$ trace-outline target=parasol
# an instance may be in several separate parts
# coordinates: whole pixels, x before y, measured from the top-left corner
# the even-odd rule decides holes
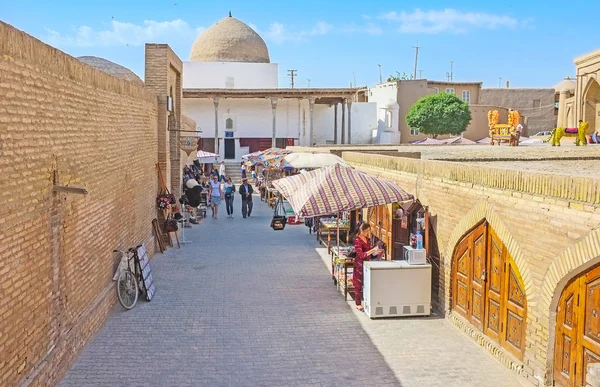
[[[297,215],[307,217],[320,216],[405,201],[413,199],[415,197],[393,183],[373,176],[349,167],[338,164],[330,167],[318,169],[310,172],[277,180],[272,183],[280,193],[285,196]]]
[[[285,156],[282,161],[283,166],[287,168],[300,169],[305,168],[312,169],[332,166],[338,164],[345,166],[349,166],[343,159],[336,155],[329,153],[292,153]]]
[[[196,155],[200,163],[214,163],[220,156],[217,154],[201,150],[197,151]]]

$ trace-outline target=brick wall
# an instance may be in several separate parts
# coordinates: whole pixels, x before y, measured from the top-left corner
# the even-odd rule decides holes
[[[0,386],[17,384],[52,385],[59,379],[72,360],[102,324],[117,299],[112,279],[118,260],[111,250],[145,243],[151,255],[155,251],[150,222],[155,215],[157,144],[157,99],[154,94],[138,86],[102,73],[0,21],[0,163],[0,239],[3,243],[0,255]],[[88,196],[52,192],[53,178],[60,184],[87,188]]]
[[[525,360],[522,364],[501,351],[493,350],[502,362],[521,373],[535,384],[548,383],[551,379],[556,302],[565,284],[581,267],[600,262],[600,245],[597,241],[600,236],[600,181],[590,178],[554,175],[480,167],[440,161],[411,159],[351,152],[343,152],[344,159],[356,167],[374,175],[393,180],[420,200],[436,219],[436,233],[440,254],[441,273],[435,303],[460,327],[490,349],[495,348],[487,343],[484,337],[476,336],[476,331],[462,325],[450,310],[450,265],[454,248],[462,236],[480,221],[485,218],[503,241],[518,267],[524,282],[528,306]]]

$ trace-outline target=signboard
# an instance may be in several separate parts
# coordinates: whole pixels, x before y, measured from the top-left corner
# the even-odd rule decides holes
[[[226,131],[225,134],[225,138],[234,138],[234,132],[232,131]]]
[[[191,136],[187,136],[183,137],[180,137],[180,148],[184,151],[189,155],[193,152],[197,150],[197,148],[199,137]]]
[[[294,141],[296,140],[293,138],[287,138],[287,146],[294,146]]]
[[[142,282],[145,290],[147,300],[150,301],[155,293],[155,289],[150,265],[148,256],[144,245],[143,244],[136,247],[137,260],[141,274],[142,278]]]

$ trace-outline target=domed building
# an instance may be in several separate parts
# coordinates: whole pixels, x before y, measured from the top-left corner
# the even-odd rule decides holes
[[[142,86],[144,85],[144,82],[133,72],[127,68],[103,58],[92,56],[81,56],[76,58],[82,62],[108,74],[128,81],[136,84]]]
[[[277,63],[272,63],[268,47],[264,39],[252,28],[230,14],[199,34],[191,48],[189,61],[183,62],[183,113],[195,121],[201,133],[201,149],[217,153],[225,160],[239,161],[243,155],[274,146],[283,147],[290,145],[309,145],[315,143],[371,143],[372,129],[377,127],[377,108],[375,104],[354,102],[357,90],[353,88],[339,88],[333,89],[293,87],[307,81],[294,79],[295,84],[282,88],[279,84],[279,69]],[[357,122],[361,130],[352,130],[352,125]]]

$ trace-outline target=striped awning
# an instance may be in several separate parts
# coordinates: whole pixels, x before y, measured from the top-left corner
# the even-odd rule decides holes
[[[288,201],[297,215],[307,217],[328,215],[340,212],[411,200],[415,197],[390,181],[384,180],[352,168],[337,164],[331,167],[322,168],[309,172],[273,181],[274,186]]]
[[[216,158],[214,159],[221,157],[217,154],[201,150],[199,150],[196,155],[198,159],[203,158],[210,158],[208,157]]]

